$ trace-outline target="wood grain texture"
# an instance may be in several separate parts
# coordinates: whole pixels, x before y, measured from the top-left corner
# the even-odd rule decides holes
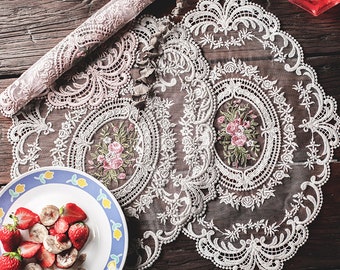
[[[67,0],[63,1],[41,0],[24,1],[20,0],[0,0],[0,92],[13,82],[18,76],[84,21],[88,17],[105,4],[108,0],[87,1]],[[306,63],[312,65],[317,74],[319,82],[323,87],[327,95],[332,96],[340,103],[340,5],[318,17],[314,17],[285,0],[254,0],[253,2],[260,5],[270,12],[276,15],[280,21],[282,30],[293,36],[300,44],[304,51]],[[324,204],[318,217],[309,227],[310,235],[306,244],[301,247],[296,255],[285,263],[284,270],[305,270],[309,269],[322,270],[340,270],[340,149],[335,150],[334,161],[331,165],[331,179],[323,186]],[[176,241],[164,246],[160,257],[151,269],[181,269],[185,270],[194,269],[218,269],[209,261],[204,259],[196,252],[195,243],[184,235],[180,235]],[[12,161],[11,146],[7,139],[7,132],[11,124],[11,119],[0,116],[0,184],[7,183],[10,179],[9,174]],[[144,12],[159,16],[168,14],[175,5],[176,0],[157,0]],[[184,12],[194,7],[198,0],[187,0]],[[340,110],[338,105],[338,114]]]
[[[7,1],[1,0],[0,5],[0,77],[7,76],[16,76],[22,73],[42,56],[52,48],[96,11],[110,1],[108,0],[81,1],[73,0],[64,1],[44,0],[35,0],[31,1],[13,0]]]

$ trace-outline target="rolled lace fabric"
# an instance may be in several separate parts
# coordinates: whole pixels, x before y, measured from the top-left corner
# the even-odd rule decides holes
[[[41,58],[27,70],[3,92],[0,95],[0,110],[3,115],[10,117],[18,111],[31,100],[37,97],[41,94],[58,79],[61,75],[72,67],[79,59],[84,57],[89,52],[105,41],[138,15],[138,14],[155,0],[112,0],[94,14],[71,33]]]

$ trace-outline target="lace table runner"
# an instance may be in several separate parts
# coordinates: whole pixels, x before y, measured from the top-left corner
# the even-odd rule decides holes
[[[9,132],[9,139],[13,145],[13,163],[11,174],[15,177],[28,170],[49,165],[69,166],[88,172],[102,181],[118,199],[128,218],[130,238],[130,267],[142,269],[150,266],[158,258],[163,245],[175,240],[181,231],[196,242],[198,252],[219,267],[226,269],[282,269],[284,260],[291,258],[308,237],[308,225],[317,215],[322,203],[322,186],[329,177],[329,163],[339,142],[339,120],[334,99],[325,95],[312,68],[303,62],[303,51],[293,37],[282,31],[277,18],[251,2],[239,0],[220,1],[214,0],[200,0],[196,9],[188,13],[181,22],[175,23],[168,17],[141,16],[132,27],[111,38],[88,58],[64,75],[42,97],[31,102],[13,117],[13,124]]]

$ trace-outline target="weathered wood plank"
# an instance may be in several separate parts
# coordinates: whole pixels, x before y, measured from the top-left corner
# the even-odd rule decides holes
[[[2,0],[0,8],[0,18],[6,18],[6,20],[0,20],[0,76],[18,75],[39,59],[44,54],[84,21],[87,18],[107,2],[109,0],[99,1],[67,1],[37,0],[23,3],[19,0]],[[287,1],[276,1],[272,3],[270,1],[258,0],[253,2],[261,5],[271,12],[277,15],[279,19],[289,17],[289,20],[285,19],[281,20],[282,29],[293,36],[297,36],[299,41],[304,49],[306,55],[332,54],[339,51],[340,45],[338,41],[340,34],[340,28],[335,19],[339,15],[340,6],[336,7],[328,12],[316,18],[296,7],[292,5]],[[158,1],[146,11],[156,14],[171,10],[175,5],[174,0],[165,3]],[[193,7],[197,0],[186,1]],[[315,35],[315,27],[319,28]],[[22,62],[18,67],[18,61]]]
[[[338,54],[340,46],[339,42],[340,34],[340,27],[338,23],[338,20],[340,12],[340,6],[334,7],[318,17],[315,17],[304,11],[300,8],[291,4],[288,0],[284,1],[254,0],[252,2],[258,3],[268,11],[276,15],[280,21],[281,29],[282,30],[288,33],[298,40],[306,55],[312,55],[329,54],[334,53]]]
[[[0,76],[8,76],[19,75],[29,67],[64,38],[97,10],[106,4],[109,0],[78,1],[74,0],[64,1],[42,0],[27,1],[15,0],[2,0],[0,4],[0,35]]]
[[[7,138],[7,134],[9,129],[12,124],[12,120],[9,118],[0,115],[0,185],[3,184],[8,183],[10,180],[10,169],[13,162],[12,153],[12,147]],[[15,79],[0,79],[0,91],[1,93],[4,89],[5,91],[6,86],[11,84]]]

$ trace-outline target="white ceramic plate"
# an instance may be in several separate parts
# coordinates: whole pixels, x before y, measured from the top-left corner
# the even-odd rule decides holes
[[[128,242],[128,234],[125,217],[117,201],[104,185],[91,176],[78,170],[62,167],[45,167],[27,173],[12,181],[1,190],[0,195],[0,221],[1,225],[11,223],[9,215],[21,206],[26,207],[37,213],[46,205],[53,204],[60,207],[68,202],[73,202],[80,206],[86,213],[88,217],[86,223],[90,229],[90,235],[87,243],[81,252],[87,254],[87,258],[83,265],[84,269],[123,269],[127,254]]]

